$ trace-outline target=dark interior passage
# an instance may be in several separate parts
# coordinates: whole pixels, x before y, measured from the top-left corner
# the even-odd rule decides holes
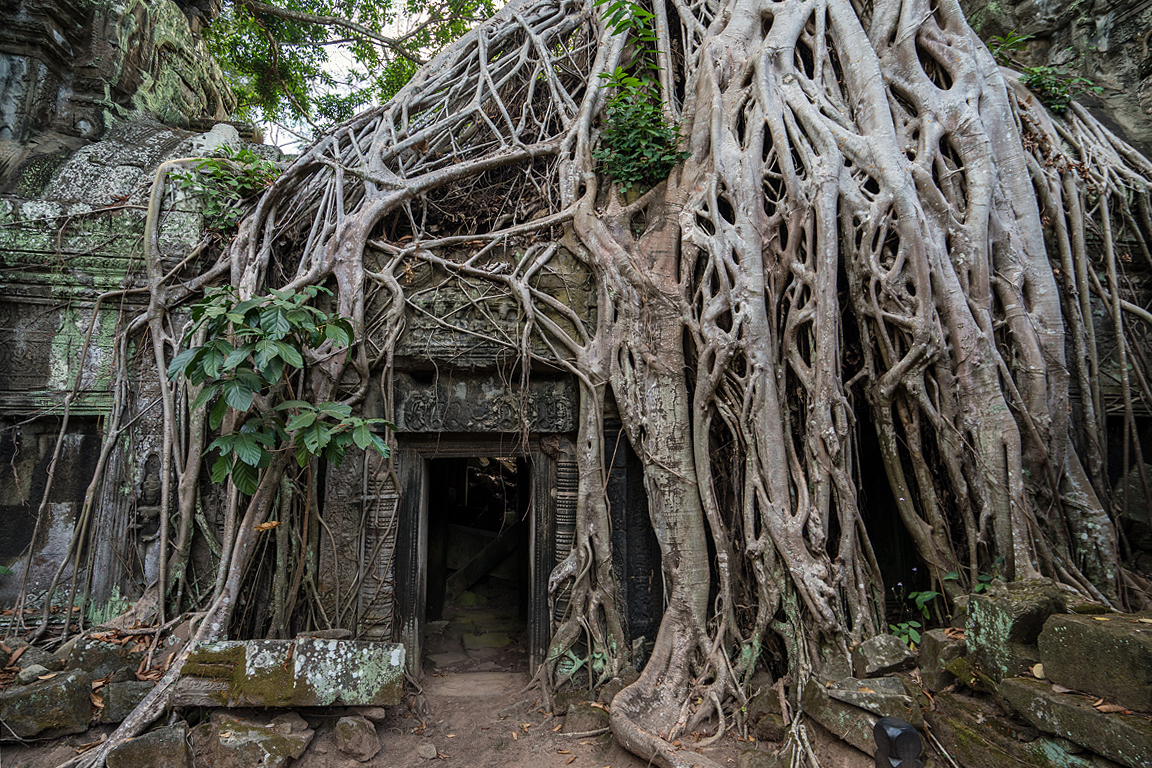
[[[429,464],[425,666],[458,671],[494,669],[527,668],[527,621],[529,594],[530,472],[526,459],[501,457],[435,458]]]

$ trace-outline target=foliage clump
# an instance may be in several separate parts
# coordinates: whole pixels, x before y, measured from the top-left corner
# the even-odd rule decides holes
[[[1022,65],[1012,57],[1012,53],[1022,50],[1031,36],[1017,34],[1014,30],[1003,36],[995,36],[991,38],[991,51],[1001,65],[1019,67],[1022,76],[1021,81],[1048,109],[1057,114],[1064,114],[1078,94],[1087,93],[1101,94],[1102,89],[1089,78],[1071,73],[1061,66],[1042,65],[1030,66]]]
[[[310,304],[320,293],[331,293],[321,286],[308,286],[300,290],[284,290],[240,301],[231,285],[208,289],[204,298],[193,306],[186,339],[194,339],[202,328],[207,339],[174,357],[167,370],[168,379],[186,378],[188,384],[201,388],[189,408],[194,412],[211,404],[208,419],[212,430],[226,429],[205,450],[219,452],[210,474],[214,484],[231,479],[238,491],[251,496],[259,486],[260,473],[272,463],[272,452],[279,443],[293,444],[297,463],[302,467],[316,456],[338,465],[352,443],[363,450],[370,447],[387,457],[389,448],[371,428],[384,420],[354,417],[350,405],[336,402],[310,402],[294,398],[305,389],[306,356],[317,357],[347,348],[354,341],[354,329],[347,319],[324,312]]]
[[[220,150],[220,156],[204,158],[194,162],[192,171],[177,172],[173,175],[181,189],[196,196],[202,207],[205,228],[214,233],[223,234],[233,231],[242,216],[250,210],[260,196],[279,175],[280,169],[275,163],[246,147],[237,149],[226,146]]]

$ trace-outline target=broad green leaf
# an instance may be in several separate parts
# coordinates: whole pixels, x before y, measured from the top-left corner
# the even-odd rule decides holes
[[[189,409],[194,412],[202,408],[219,392],[220,384],[212,384],[202,388],[200,392],[193,401]]]
[[[236,461],[233,466],[231,476],[233,483],[240,492],[250,496],[256,492],[259,482],[259,472],[256,467],[252,466],[240,461]]]
[[[260,324],[268,338],[275,340],[281,339],[291,331],[291,327],[285,313],[280,307],[273,306],[264,308],[260,316]]]
[[[205,451],[206,453],[212,450],[219,450],[222,455],[227,455],[232,452],[235,437],[232,433],[225,435],[221,435],[212,442]]]
[[[285,427],[290,433],[310,426],[316,421],[317,414],[313,411],[303,411],[289,419]]]
[[[354,441],[358,448],[365,449],[372,443],[372,435],[371,431],[367,425],[361,424],[354,428],[352,435]]]
[[[315,422],[301,430],[302,437],[305,447],[314,455],[318,455],[322,450],[331,440],[331,428],[322,422]]]
[[[190,363],[201,347],[193,347],[180,353],[171,361],[167,371],[168,379],[172,380],[183,373]]]
[[[235,369],[240,363],[244,362],[253,350],[254,344],[245,344],[234,350],[225,358],[223,365],[224,371],[229,371]]]
[[[223,483],[230,473],[232,464],[231,460],[222,455],[217,458],[212,467],[211,472],[211,479],[214,484],[218,484]]]
[[[304,368],[304,360],[299,350],[289,343],[282,341],[275,341],[274,343],[280,357],[288,364],[296,368]]]
[[[332,402],[326,402],[318,405],[317,408],[320,412],[334,418],[343,419],[349,417],[351,413],[351,406],[344,404],[340,404]]]
[[[261,449],[254,435],[247,433],[240,433],[235,435],[235,439],[233,445],[233,449],[238,459],[246,464],[255,467],[259,464],[261,456]]]
[[[238,380],[232,380],[225,383],[223,389],[224,399],[229,406],[240,412],[246,412],[251,406],[254,393],[248,387]]]
[[[224,398],[220,398],[216,402],[209,414],[209,424],[212,429],[218,429],[222,423],[224,417],[227,411],[227,403]]]

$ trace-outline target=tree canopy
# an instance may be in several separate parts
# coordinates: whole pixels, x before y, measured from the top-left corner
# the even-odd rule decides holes
[[[241,117],[265,121],[326,126],[345,121],[358,111],[389,100],[429,57],[494,12],[493,0],[444,0],[430,4],[411,0],[380,0],[374,3],[357,0],[279,0],[272,4],[257,0],[232,0],[208,25],[206,35],[209,48],[224,70],[238,98]]]

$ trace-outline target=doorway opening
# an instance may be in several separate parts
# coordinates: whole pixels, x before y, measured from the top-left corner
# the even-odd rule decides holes
[[[528,671],[529,640],[527,635],[530,594],[530,469],[525,457],[481,456],[461,458],[437,458],[429,461],[427,549],[424,668],[442,671]]]

